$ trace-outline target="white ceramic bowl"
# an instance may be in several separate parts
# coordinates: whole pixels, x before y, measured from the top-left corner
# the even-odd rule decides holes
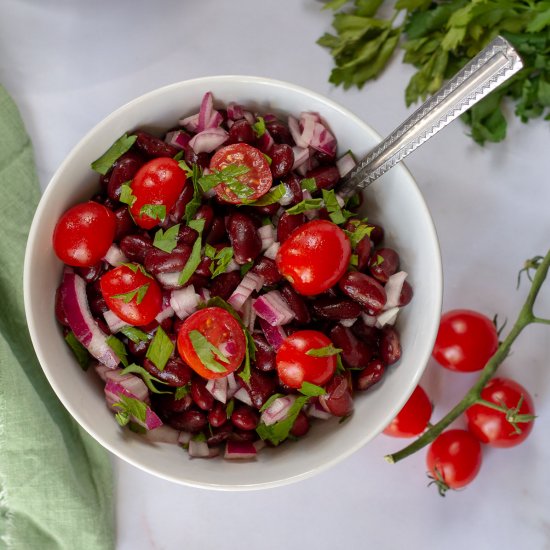
[[[94,372],[82,373],[65,343],[54,316],[54,295],[60,280],[62,265],[52,250],[51,237],[57,220],[68,207],[89,198],[97,188],[98,178],[89,167],[120,135],[135,128],[166,129],[173,126],[180,117],[197,111],[203,93],[212,91],[217,104],[235,101],[256,108],[259,112],[298,113],[302,111],[317,111],[326,119],[338,140],[340,153],[350,149],[358,156],[364,155],[380,138],[371,128],[350,112],[328,99],[306,89],[284,82],[248,76],[220,76],[181,82],[148,93],[123,106],[103,120],[82,139],[58,169],[45,191],[34,218],[26,250],[24,278],[25,305],[29,329],[38,358],[51,385],[72,416],[101,444],[119,457],[148,472],[182,484],[225,490],[258,489],[280,485],[303,479],[328,468],[356,451],[379,433],[402,406],[418,382],[430,355],[439,322],[442,290],[441,262],[436,234],[428,209],[412,177],[402,164],[394,168],[366,192],[366,212],[372,220],[381,222],[386,231],[386,242],[397,249],[414,290],[414,300],[402,311],[398,320],[403,352],[401,361],[389,369],[381,383],[367,392],[356,396],[354,415],[340,426],[336,421],[316,422],[307,437],[297,443],[289,442],[279,448],[263,450],[256,461],[244,462],[215,459],[190,459],[185,451],[175,446],[148,443],[139,436],[119,427],[105,405],[102,387]]]

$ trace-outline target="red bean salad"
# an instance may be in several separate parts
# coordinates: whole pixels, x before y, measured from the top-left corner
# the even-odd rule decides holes
[[[370,389],[401,356],[399,336],[393,325],[400,309],[411,301],[412,291],[395,250],[384,246],[384,229],[359,214],[361,195],[344,200],[337,192],[338,181],[355,165],[351,152],[337,158],[337,141],[319,114],[306,112],[283,119],[270,113],[259,115],[234,102],[216,109],[211,92],[205,94],[198,113],[184,118],[161,138],[140,129],[120,138],[91,167],[100,174],[100,191],[88,201],[74,206],[60,217],[53,235],[54,250],[65,266],[56,297],[56,316],[70,347],[83,368],[92,365],[103,382],[106,402],[118,422],[154,441],[177,444],[187,448],[191,457],[253,458],[264,445],[274,446],[306,435],[313,419],[345,418],[352,414],[354,393]]]

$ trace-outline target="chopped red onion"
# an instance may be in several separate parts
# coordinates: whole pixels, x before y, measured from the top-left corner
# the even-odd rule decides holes
[[[290,309],[278,290],[273,290],[259,297],[253,302],[253,306],[258,316],[265,320],[273,326],[277,326],[287,324],[295,317],[295,313]]]
[[[110,369],[104,375],[106,384],[109,381],[119,384],[136,398],[146,403],[150,402],[149,395],[149,390],[141,378],[129,373],[121,376],[122,369],[117,368],[115,369]]]
[[[98,362],[94,365],[94,367],[95,371],[103,382],[107,382],[106,372],[112,372],[116,369],[111,369],[102,364]]]
[[[227,106],[227,115],[229,120],[234,121],[243,118],[243,107],[240,105],[234,102],[230,102]]]
[[[340,194],[336,193],[335,192],[335,197],[337,202],[341,209],[342,208],[345,206],[345,200]]]
[[[384,288],[385,288],[387,299],[386,303],[383,309],[388,310],[393,308],[399,305],[399,301],[403,286],[403,285],[408,274],[404,271],[399,271],[389,277]]]
[[[189,441],[188,452],[190,457],[195,458],[208,458],[210,455],[210,450],[206,441],[199,441],[192,439]]]
[[[245,110],[243,110],[243,117],[250,125],[254,125],[256,121],[256,116],[255,118],[254,114],[249,111]]]
[[[400,309],[399,307],[393,307],[393,308],[386,310],[379,314],[376,318],[376,327],[381,328],[387,324],[392,325],[395,323],[398,314]]]
[[[275,241],[275,227],[271,224],[267,224],[260,227],[257,231],[259,237],[260,237],[262,245],[261,252],[267,250]]]
[[[310,155],[306,161],[302,164],[296,168],[296,171],[299,175],[306,176],[308,171],[309,171],[319,166],[319,162],[318,161],[314,156]]]
[[[194,133],[198,131],[199,115],[198,113],[179,120],[179,124],[185,128],[187,130]]]
[[[307,416],[323,420],[327,420],[334,416],[331,413],[326,411],[320,404],[317,400],[309,405],[306,411]]]
[[[179,442],[180,432],[171,427],[166,425],[163,425],[153,429],[146,431],[144,435],[146,439],[152,442],[159,443],[178,444]]]
[[[189,144],[195,153],[210,153],[224,143],[228,137],[228,133],[223,128],[217,127],[215,128],[208,128],[198,133],[190,140]]]
[[[231,399],[235,394],[241,387],[239,383],[236,379],[234,373],[231,373],[224,377],[227,381],[228,385],[227,392],[227,399]]]
[[[185,445],[189,443],[193,435],[189,432],[184,431],[180,431],[178,439],[178,443],[181,444]]]
[[[258,140],[257,144],[259,149],[263,152],[267,154],[271,149],[275,143],[273,138],[267,129],[266,130]]]
[[[351,171],[355,166],[356,162],[353,156],[350,152],[348,152],[345,154],[336,161],[336,165],[339,171],[340,177],[343,177]]]
[[[259,321],[263,332],[268,342],[275,351],[277,351],[285,340],[287,336],[285,330],[280,326],[271,326],[268,322],[261,318],[260,317]]]
[[[264,252],[264,256],[273,260],[275,260],[275,259],[280,247],[280,243],[276,241]]]
[[[256,458],[257,451],[253,443],[249,441],[227,441],[224,456],[225,459],[251,459]]]
[[[317,218],[319,215],[319,211],[315,209],[310,209],[312,210],[308,210],[304,211],[304,215],[310,220]],[[303,200],[308,200],[312,199],[311,193],[307,190],[303,190]]]
[[[183,319],[195,312],[200,301],[200,296],[196,293],[193,285],[191,285],[179,290],[173,290],[170,299],[170,305],[176,315],[181,319]]]
[[[219,401],[225,404],[227,402],[228,386],[228,382],[227,377],[220,377],[222,378],[209,379],[206,385],[206,389],[210,392],[213,397]]]
[[[288,126],[291,134],[297,146],[303,148],[308,149],[309,143],[302,139],[302,133],[299,126],[298,120],[292,116],[288,116]]]
[[[252,307],[252,299],[248,298],[244,303],[241,308],[241,315],[243,323],[248,329],[248,330],[252,332],[254,328],[255,321],[257,316],[255,311]]]
[[[65,268],[60,289],[60,295],[63,309],[66,315],[69,326],[81,344],[88,349],[91,355],[110,368],[115,368],[121,361],[107,343],[107,337],[99,327],[90,311],[87,299],[85,281],[70,268]]]
[[[164,289],[170,290],[182,288],[178,281],[181,273],[179,270],[174,272],[156,274],[156,278],[160,283]]]
[[[117,244],[113,243],[108,250],[103,259],[105,261],[109,263],[112,267],[117,267],[124,263],[128,263],[128,258],[124,254]]]
[[[249,271],[244,277],[227,301],[231,306],[237,310],[240,310],[244,303],[249,297],[253,291],[259,291],[262,287],[264,283],[264,278],[261,276]]]
[[[165,292],[163,295],[161,310],[154,319],[160,324],[166,319],[174,315],[174,311],[170,304],[170,294]]]
[[[198,293],[202,301],[207,302],[210,298],[211,297],[210,290],[206,288],[203,287],[198,290]]]
[[[260,438],[253,443],[253,445],[258,453],[259,452],[264,448],[266,447],[266,442]]]
[[[336,154],[336,148],[337,144],[336,140],[329,130],[320,122],[316,122],[314,125],[313,134],[308,144],[314,149],[318,151],[326,154],[332,157]]]
[[[284,182],[283,183],[283,184],[285,188],[285,194],[279,199],[279,203],[283,206],[287,206],[291,204],[294,198],[294,194],[292,190],[288,184]]]
[[[186,150],[190,141],[191,137],[188,133],[181,130],[176,130],[167,133],[165,137],[165,142],[180,150]]]
[[[267,426],[274,424],[286,418],[290,409],[296,398],[294,395],[287,395],[285,396],[276,398],[263,412],[261,416],[261,421]]]
[[[233,397],[238,400],[246,404],[246,405],[253,406],[252,401],[249,393],[245,387],[241,387],[234,393]]]
[[[341,325],[347,328],[348,328],[354,325],[357,320],[357,316],[356,318],[342,319],[339,321]]]
[[[300,126],[302,130],[301,138],[308,146],[311,145],[315,130],[317,125],[317,121],[318,117],[314,116],[312,113],[302,112],[300,116]]]
[[[294,161],[292,170],[296,170],[300,166],[304,164],[308,159],[310,155],[310,150],[306,147],[293,146]]]
[[[211,91],[204,94],[200,108],[197,130],[199,133],[205,130],[216,128],[220,125],[223,120],[223,118],[220,113],[213,108],[213,97]]]
[[[117,315],[110,310],[106,310],[103,314],[105,320],[112,334],[119,332],[121,328],[128,325],[128,323],[119,318]]]
[[[240,266],[241,267],[234,259],[231,259],[229,263],[227,265],[225,269],[225,272],[228,273],[228,272],[240,270]]]
[[[374,327],[376,324],[376,316],[372,316],[365,313],[366,312],[361,312],[361,317],[365,325],[370,327]]]

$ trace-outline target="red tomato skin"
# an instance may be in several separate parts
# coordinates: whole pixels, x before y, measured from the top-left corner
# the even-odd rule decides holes
[[[204,378],[209,379],[222,378],[238,369],[245,357],[246,341],[243,330],[236,319],[228,312],[222,308],[216,307],[207,307],[192,314],[184,321],[179,331],[177,339],[177,345],[180,356],[195,372]],[[221,343],[232,341],[234,345],[234,352],[228,357],[230,364],[223,364],[227,371],[219,373],[214,372],[205,367],[194,350],[188,334],[193,330],[199,330],[216,348]]]
[[[482,461],[481,444],[468,430],[452,429],[442,433],[433,441],[428,450],[426,457],[427,467],[435,479],[442,478],[449,488],[456,489],[466,486],[476,477],[480,469]]]
[[[267,160],[261,151],[245,143],[235,143],[221,148],[214,154],[210,162],[210,169],[219,171],[229,165],[244,165],[249,168],[249,172],[238,177],[239,181],[254,189],[254,193],[246,200],[255,200],[266,194],[271,189],[273,182],[273,177]],[[214,189],[220,200],[234,204],[241,204],[242,200],[225,185],[221,184],[214,188]]]
[[[59,259],[68,265],[78,267],[89,267],[98,263],[104,256],[113,242],[116,231],[116,218],[112,211],[103,205],[93,201],[89,201],[74,206],[65,212],[56,224],[53,235],[53,242],[54,250]]]
[[[534,419],[528,422],[517,423],[522,433],[516,433],[513,426],[506,420],[505,413],[492,409],[481,404],[476,404],[467,409],[466,416],[468,423],[468,430],[483,443],[500,448],[512,447],[520,444],[527,438],[533,427]],[[523,395],[523,401],[519,410],[519,414],[535,415],[534,405],[531,397],[525,388],[515,381],[504,378],[492,378],[481,392],[481,398],[500,406],[515,408]]]
[[[426,428],[429,422],[433,408],[429,398],[425,391],[421,386],[417,386],[401,410],[384,430],[383,433],[390,436],[408,438],[421,434]]]
[[[125,264],[106,272],[100,279],[100,289],[108,307],[121,319],[134,326],[142,326],[152,322],[161,311],[162,303],[162,292],[157,282],[152,277],[145,275],[139,268],[135,273]],[[114,295],[123,294],[130,292],[146,284],[150,285],[139,305],[135,296],[130,302],[125,303],[123,298],[113,298]]]
[[[442,316],[438,333],[432,354],[435,360],[444,367],[450,370],[464,372],[471,372],[481,370],[498,348],[498,333],[492,321],[487,317],[475,311],[463,309],[448,311]]]
[[[346,271],[351,257],[351,245],[345,233],[335,224],[326,220],[313,220],[294,230],[284,242],[278,252],[276,258],[276,264],[281,274],[287,278],[296,291],[303,295],[316,295],[324,292],[336,284]]]
[[[130,212],[136,224],[145,229],[151,229],[162,221],[139,212],[146,204],[157,205],[165,205],[167,215],[182,192],[186,183],[186,174],[174,159],[167,157],[160,157],[149,161],[139,169],[131,183],[132,194],[137,198],[130,207]]]
[[[337,363],[336,356],[318,357],[307,355],[307,350],[323,348],[332,344],[331,340],[321,332],[313,330],[303,330],[295,332],[286,338],[276,354],[276,364],[279,377],[282,383],[291,388],[299,389],[305,381],[320,386],[327,383],[335,373]]]

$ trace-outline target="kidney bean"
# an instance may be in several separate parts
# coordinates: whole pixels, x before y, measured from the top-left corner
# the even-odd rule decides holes
[[[330,332],[330,338],[336,347],[342,349],[341,355],[345,366],[353,368],[364,368],[373,356],[374,351],[365,343],[357,339],[350,329],[338,324]]]
[[[213,428],[213,433],[207,440],[207,445],[212,446],[217,445],[227,440],[232,436],[234,429],[233,425],[227,422],[218,428]]]
[[[216,401],[211,409],[208,414],[208,421],[212,427],[217,428],[221,426],[227,422],[227,415],[225,407],[222,403]]]
[[[380,337],[381,337],[381,332],[380,328],[367,326],[360,318],[352,325],[351,329],[357,338],[373,349],[378,349]]]
[[[107,187],[107,193],[110,199],[116,201],[120,201],[121,188],[123,184],[132,180],[139,169],[144,164],[144,160],[137,152],[129,151],[116,160],[111,171]]]
[[[107,191],[108,181],[109,183],[110,172],[107,172],[107,174],[99,176],[99,185],[101,190],[101,194],[105,194]]]
[[[251,219],[247,216],[241,213],[235,213],[230,216],[227,222],[227,227],[229,235],[233,248],[235,261],[241,265],[253,260],[261,253],[261,240],[257,233],[256,227]]]
[[[165,332],[168,333],[172,333],[173,321],[171,317],[167,317],[161,321],[160,325]]]
[[[406,281],[404,281],[402,289],[400,295],[398,303],[398,307],[402,307],[408,304],[412,300],[413,294],[413,290],[410,284]]]
[[[192,246],[196,240],[198,236],[198,232],[194,229],[186,225],[181,225],[176,239],[178,244],[184,244],[182,245]]]
[[[101,294],[88,297],[88,302],[90,309],[91,313],[96,317],[103,318],[103,313],[109,310],[105,300]],[[110,332],[108,329],[107,331],[109,334]]]
[[[58,322],[62,325],[68,327],[69,323],[66,316],[61,298],[60,287],[58,287],[56,291],[55,300],[55,315]]]
[[[343,293],[357,302],[366,309],[369,314],[374,315],[378,314],[384,306],[387,298],[385,290],[377,280],[365,274],[358,272],[348,272],[339,281],[339,287]]]
[[[185,213],[186,207],[193,197],[194,193],[194,187],[189,181],[184,187],[182,192],[168,213],[164,221],[160,224],[162,228],[167,228],[181,221]]]
[[[336,153],[330,154],[326,152],[316,151],[314,153],[314,158],[321,164],[331,164],[335,163]]]
[[[206,239],[206,243],[211,244],[215,244],[225,240],[226,236],[226,231],[225,222],[223,217],[214,217],[210,230],[207,234]]]
[[[279,179],[287,175],[291,171],[294,161],[294,154],[292,149],[293,148],[286,144],[276,144],[271,148],[270,155],[272,160],[270,168],[273,178]]]
[[[202,204],[197,211],[193,219],[204,219],[205,222],[203,230],[203,233],[206,234],[211,230],[214,218],[214,212],[211,206],[207,204]]]
[[[144,261],[145,270],[154,275],[173,272],[177,271],[181,271],[187,262],[191,253],[192,248],[188,245],[178,244],[171,253],[152,247],[146,254]]]
[[[275,120],[266,121],[266,128],[272,136],[275,143],[280,144],[287,144],[291,146],[295,145],[295,143],[288,128],[284,123],[277,119],[273,119]]]
[[[129,353],[140,361],[144,359],[149,345],[149,341],[144,342],[140,340],[136,343],[130,340],[128,340],[127,346]]]
[[[298,324],[306,324],[310,322],[311,318],[310,313],[305,301],[288,283],[286,283],[279,289],[283,298],[291,310],[294,312],[295,316],[294,322]]]
[[[144,233],[137,233],[125,236],[121,240],[119,244],[121,250],[125,255],[129,261],[143,264],[146,254],[153,248],[152,239],[147,233],[143,232]]]
[[[210,278],[212,274],[210,270],[210,266],[211,266],[213,261],[212,259],[207,257],[203,257],[200,262],[195,271],[195,274],[206,278]]]
[[[372,242],[376,245],[380,244],[384,238],[384,230],[382,226],[369,222],[368,225],[373,228],[370,234],[370,238]]]
[[[285,212],[279,219],[277,225],[277,239],[281,244],[287,240],[287,239],[294,230],[303,225],[306,221],[304,214],[298,214],[292,215]]]
[[[301,437],[305,435],[309,431],[310,427],[310,423],[308,418],[301,410],[296,418],[290,432],[294,437]]]
[[[174,157],[179,152],[178,149],[167,143],[161,139],[145,131],[136,131],[135,134],[137,138],[135,142],[135,146],[146,155],[150,157]]]
[[[193,400],[198,407],[203,410],[207,411],[211,410],[214,404],[214,398],[210,392],[206,389],[206,385],[205,381],[201,378],[195,378],[191,384],[191,389],[190,393]]]
[[[303,191],[301,187],[301,180],[294,173],[290,173],[287,177],[282,180],[287,189],[291,194],[292,196],[289,202],[289,206],[295,205],[303,200]]]
[[[399,256],[396,251],[390,248],[381,248],[372,252],[369,262],[369,269],[372,276],[383,283],[387,282],[390,276],[396,272],[399,266]]]
[[[189,409],[182,412],[173,414],[168,420],[168,424],[175,429],[192,433],[200,433],[207,425],[207,416],[203,411],[195,409]]]
[[[251,398],[253,406],[260,409],[267,400],[275,391],[278,383],[276,378],[267,374],[259,372],[258,370],[253,369],[250,378],[249,382],[245,385]]]
[[[146,358],[143,361],[143,368],[149,372],[149,373],[170,386],[177,387],[186,385],[191,379],[191,370],[180,358],[174,357],[168,360],[163,370],[162,371],[157,368],[152,361]]]
[[[381,359],[372,359],[365,368],[357,374],[354,385],[356,389],[363,391],[373,386],[381,380],[385,372],[386,367]]]
[[[78,275],[83,278],[86,283],[91,283],[97,281],[104,271],[104,265],[102,260],[93,266],[87,267],[77,267],[75,270]]]
[[[260,222],[258,226],[259,228],[262,222],[265,217],[268,217],[272,218],[280,208],[280,203],[273,203],[273,204],[262,206],[253,206],[243,209],[248,214],[256,221],[256,219],[260,218]]]
[[[154,410],[165,420],[174,414],[183,412],[187,410],[192,406],[193,402],[189,393],[180,399],[176,400],[174,394],[152,394],[151,398]]]
[[[262,276],[264,279],[264,284],[270,286],[276,284],[282,280],[282,276],[277,268],[275,261],[262,255],[259,259],[257,259],[251,271],[256,274]]]
[[[386,325],[382,330],[382,334],[379,345],[379,353],[382,360],[387,367],[397,362],[401,356],[401,348],[399,335],[395,328]]]
[[[255,430],[249,430],[235,429],[228,435],[228,440],[236,441],[240,442],[249,441],[254,441],[258,439],[258,437]]]
[[[359,316],[362,310],[361,306],[355,301],[344,298],[322,297],[318,297],[313,303],[312,309],[316,316],[326,319],[336,320],[347,319],[351,319]]]
[[[358,271],[364,271],[368,267],[372,248],[371,240],[368,235],[359,242],[355,249],[355,253],[358,259],[358,263],[357,267]]]
[[[231,415],[231,421],[235,427],[241,430],[247,431],[254,430],[258,426],[259,420],[259,416],[257,412],[248,406],[239,404],[235,406],[235,408]]]
[[[230,272],[222,273],[213,280],[210,286],[211,297],[218,296],[225,300],[228,299],[239,284],[241,280],[241,276],[239,271],[232,271]]]
[[[191,147],[187,147],[189,148],[185,151],[184,158],[188,165],[195,164],[204,169],[209,167],[210,159],[210,155],[206,153],[195,153]]]
[[[256,141],[256,136],[254,131],[252,127],[249,122],[245,119],[240,119],[235,121],[229,130],[228,138],[226,144],[243,143],[251,144],[253,145]]]
[[[348,416],[353,410],[353,400],[351,392],[351,388],[347,377],[342,375],[335,375],[326,387],[326,394],[321,397],[320,401],[322,401],[324,407],[332,414],[339,417]]]
[[[186,287],[192,285],[197,289],[203,288],[207,287],[209,283],[209,279],[198,274],[194,273],[190,278],[186,284],[184,286]]]
[[[267,372],[274,371],[276,368],[275,356],[276,356],[275,352],[261,333],[255,331],[252,335],[256,348],[255,361],[255,368],[263,372]]]
[[[114,211],[116,219],[116,229],[115,240],[120,241],[124,237],[130,234],[136,227],[131,216],[127,207],[124,206]]]
[[[320,166],[311,170],[306,173],[306,178],[314,178],[316,183],[317,189],[331,189],[338,183],[340,179],[340,175],[338,169],[334,164],[329,166]]]

